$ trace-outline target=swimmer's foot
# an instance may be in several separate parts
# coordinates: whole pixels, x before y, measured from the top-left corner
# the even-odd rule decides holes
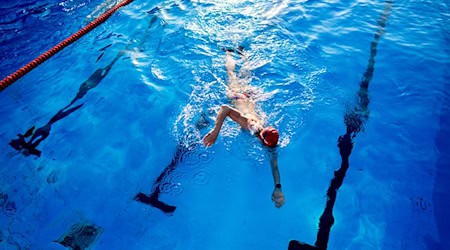
[[[222,47],[220,48],[225,52],[234,52],[234,49]]]
[[[244,47],[243,46],[239,46],[235,49],[235,53],[236,51],[239,55],[244,56]]]
[[[244,48],[243,46],[239,46],[235,49],[223,47],[220,48],[225,52],[233,52],[237,53],[242,56],[244,56]]]
[[[152,196],[148,196],[142,193],[138,193],[133,199],[142,203],[147,204],[159,209],[165,213],[169,214],[173,213],[176,209],[176,207],[164,203],[158,200],[157,197]]]

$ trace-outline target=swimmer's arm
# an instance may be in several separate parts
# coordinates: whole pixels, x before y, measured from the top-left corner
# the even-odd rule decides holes
[[[219,111],[216,119],[214,128],[203,138],[203,142],[205,146],[210,146],[214,144],[220,131],[224,121],[227,116],[228,116],[234,121],[241,125],[242,127],[247,128],[248,120],[245,116],[243,116],[241,112],[227,105],[222,105]]]
[[[277,155],[277,151],[276,153],[275,149],[270,149],[271,156],[271,163],[270,161],[274,182],[274,186],[275,186],[274,190],[272,194],[272,199],[275,204],[276,207],[279,208],[285,203],[285,198],[283,193],[281,189],[281,186],[277,188],[277,184],[281,185],[280,180],[280,176],[278,166]]]
[[[273,178],[274,182],[274,186],[278,185],[276,184],[281,184],[280,181],[280,175],[278,167],[277,154],[275,151],[275,149],[270,149],[271,151],[271,161],[270,161],[272,173]],[[279,190],[281,191],[281,187]]]

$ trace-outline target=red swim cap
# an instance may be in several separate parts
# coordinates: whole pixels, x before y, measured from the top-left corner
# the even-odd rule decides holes
[[[265,128],[261,131],[261,139],[264,145],[271,147],[275,147],[277,145],[279,138],[279,134],[278,130],[273,127],[270,126]]]

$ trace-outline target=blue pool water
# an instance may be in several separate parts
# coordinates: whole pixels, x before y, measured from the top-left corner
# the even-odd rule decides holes
[[[375,58],[373,43],[388,3],[383,1],[182,1],[136,1],[117,12],[103,24],[32,71],[0,94],[0,249],[72,249],[75,245],[87,249],[287,249],[291,239],[315,245],[319,222],[327,201],[327,189],[342,161],[336,141],[347,132],[344,116],[358,107],[358,90],[371,58],[375,59],[374,72],[368,89],[369,105],[361,132],[355,134],[347,172],[334,204],[334,222],[329,235],[328,249],[450,249],[449,232],[450,178],[449,139],[449,7],[447,1],[416,1],[392,0],[384,33],[377,42]],[[0,75],[2,79],[81,28],[118,1],[85,0],[46,1],[8,1],[0,3]],[[227,79],[223,47],[232,48],[242,45],[248,56],[251,84],[259,89],[259,108],[267,115],[266,120],[280,130],[278,161],[286,204],[278,210],[271,201],[273,186],[268,154],[258,141],[229,121],[225,123],[216,144],[209,149],[201,145],[201,140],[211,127],[220,105],[228,102],[224,92]],[[42,134],[49,133],[33,150],[17,150],[9,144],[28,134]],[[137,193],[149,195],[157,190],[160,201],[177,208],[172,214],[134,199]],[[81,84],[89,79],[96,84],[88,88]]]

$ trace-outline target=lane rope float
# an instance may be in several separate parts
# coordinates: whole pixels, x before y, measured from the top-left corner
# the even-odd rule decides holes
[[[129,4],[134,0],[124,0],[111,9],[106,12],[84,27],[61,42],[50,49],[19,69],[2,80],[0,82],[0,93],[16,81],[44,62],[57,53],[97,27],[104,22],[115,12],[120,8]]]

